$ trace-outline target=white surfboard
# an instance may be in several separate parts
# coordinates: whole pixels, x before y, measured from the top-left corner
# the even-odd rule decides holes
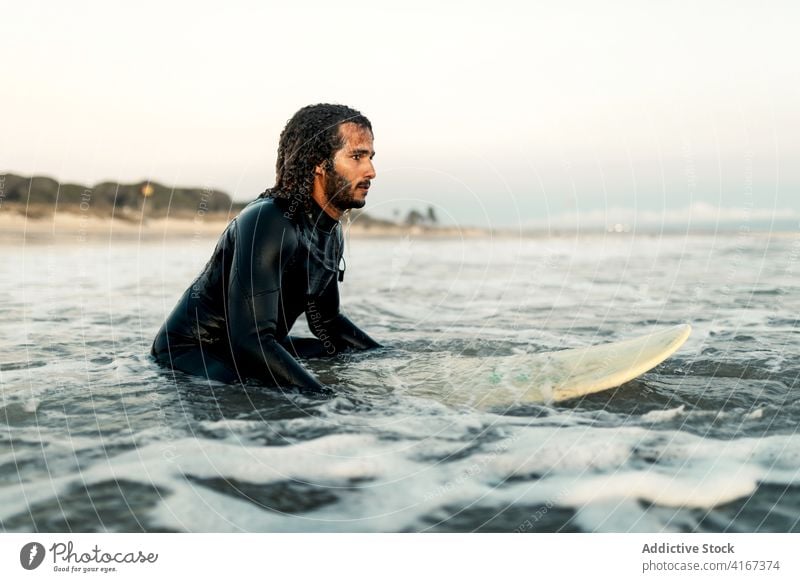
[[[691,333],[691,325],[684,324],[631,339],[588,347],[561,351],[488,358],[451,357],[421,366],[419,361],[410,363],[398,370],[399,388],[412,395],[431,397],[449,404],[491,408],[528,403],[556,402],[575,398],[617,387],[647,372],[668,358],[684,343]]]

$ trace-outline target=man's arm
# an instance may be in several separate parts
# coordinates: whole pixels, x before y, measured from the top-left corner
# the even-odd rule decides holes
[[[319,296],[309,299],[306,311],[306,315],[310,331],[324,344],[326,354],[333,355],[347,349],[363,350],[381,347],[378,343],[340,312],[338,282],[334,276],[331,281]]]
[[[293,225],[283,216],[278,207],[265,204],[241,214],[237,221],[237,234],[229,284],[227,302],[230,339],[236,364],[243,376],[254,378],[279,386],[294,386],[313,391],[326,391],[325,387],[296,361],[276,339],[281,281],[285,266],[296,250],[298,243]]]

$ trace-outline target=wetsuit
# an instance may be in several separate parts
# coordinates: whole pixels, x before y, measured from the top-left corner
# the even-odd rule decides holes
[[[347,349],[366,349],[380,346],[339,311],[338,274],[343,252],[343,238],[340,225],[313,202],[310,214],[292,207],[303,205],[276,198],[259,198],[248,205],[228,226],[221,236],[209,262],[184,294],[159,331],[152,346],[152,354],[159,363],[188,373],[226,382],[243,381],[250,378],[275,386],[292,386],[318,391],[326,389],[292,356],[333,356]],[[317,338],[291,339],[288,333],[298,316],[305,312],[310,330]]]

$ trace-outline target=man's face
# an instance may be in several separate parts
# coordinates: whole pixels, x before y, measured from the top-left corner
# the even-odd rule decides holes
[[[326,174],[325,189],[327,203],[340,211],[344,211],[353,208],[362,208],[366,202],[366,198],[371,181],[376,175],[372,160],[375,153],[373,149],[373,137],[370,130],[359,126],[353,123],[344,123],[339,126],[339,132],[344,146],[335,153],[333,161],[333,171]]]

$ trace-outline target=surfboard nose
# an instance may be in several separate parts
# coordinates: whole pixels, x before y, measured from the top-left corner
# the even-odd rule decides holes
[[[690,323],[685,323],[675,326],[676,334],[679,330],[682,332],[679,337],[681,338],[681,344],[688,338],[692,331],[692,327]]]

